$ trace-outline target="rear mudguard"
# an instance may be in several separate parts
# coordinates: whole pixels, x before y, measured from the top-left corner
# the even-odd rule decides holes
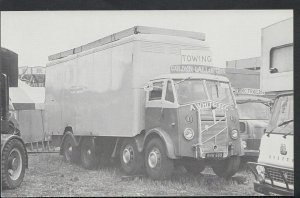
[[[7,134],[1,134],[1,156],[3,151],[3,150],[6,144],[10,141],[14,139],[18,139],[23,145],[25,149],[25,159],[26,157],[25,164],[26,164],[25,167],[28,168],[28,156],[25,143],[24,142],[21,137],[17,135]]]
[[[62,155],[63,151],[63,149],[62,151],[64,141],[67,136],[70,136],[73,140],[76,146],[79,146],[81,138],[77,141],[77,140],[73,134],[73,133],[68,131],[66,132],[65,132],[61,141],[60,148],[60,155]]]
[[[166,147],[168,157],[172,159],[178,159],[178,158],[175,154],[175,150],[173,142],[169,135],[163,130],[160,128],[156,128],[152,129],[143,134],[138,134],[140,135],[135,136],[135,140],[138,148],[138,151],[141,152],[144,150],[145,144],[149,139],[153,135],[160,137],[160,138],[164,143]]]

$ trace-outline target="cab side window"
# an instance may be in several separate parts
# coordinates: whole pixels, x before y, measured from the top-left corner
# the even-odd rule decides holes
[[[153,89],[154,90],[150,91],[149,96],[149,101],[156,100],[160,100],[162,99],[163,83],[164,82],[154,82],[153,85]]]
[[[167,82],[166,95],[165,100],[173,103],[174,101],[174,96],[171,82],[169,81]]]

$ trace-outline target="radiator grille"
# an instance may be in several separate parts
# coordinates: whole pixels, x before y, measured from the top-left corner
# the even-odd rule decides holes
[[[265,176],[266,178],[271,180],[283,183],[285,183],[283,178],[282,176],[283,174],[286,179],[287,183],[290,184],[294,185],[294,172],[292,171],[281,169],[270,167],[266,167],[266,171]],[[269,174],[269,175],[267,174],[268,172]]]
[[[248,139],[246,140],[247,144],[247,149],[254,150],[258,150],[259,149],[261,140],[259,139]]]

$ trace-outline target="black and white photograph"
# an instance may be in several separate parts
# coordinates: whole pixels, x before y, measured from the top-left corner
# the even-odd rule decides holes
[[[294,195],[294,9],[275,9],[237,10],[79,10],[1,11],[1,170],[1,197],[107,197],[120,196],[133,197],[156,196],[235,196]]]

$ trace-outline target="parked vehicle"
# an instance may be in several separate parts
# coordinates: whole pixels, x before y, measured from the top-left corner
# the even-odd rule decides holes
[[[294,127],[293,120],[294,122],[293,111],[294,107],[293,94],[291,91],[290,93],[282,94],[276,98],[269,124],[267,129],[261,140],[260,152],[258,161],[257,163],[249,162],[249,165],[257,180],[254,184],[255,191],[265,194],[273,193],[285,195],[293,195],[294,187],[294,150],[293,145]]]
[[[210,67],[212,63],[211,53],[205,41],[205,35],[201,33],[137,26],[133,28],[117,33],[94,42],[68,51],[49,56],[49,62],[46,69],[46,93],[45,114],[46,131],[51,137],[53,143],[61,147],[61,153],[67,162],[80,162],[86,168],[91,169],[104,164],[112,157],[119,158],[123,171],[128,174],[136,174],[145,169],[148,175],[154,179],[166,179],[171,175],[177,163],[182,163],[189,172],[199,173],[208,165],[212,166],[215,173],[222,177],[230,177],[237,172],[243,151],[239,131],[239,120],[236,105],[231,87],[227,78],[219,75],[218,68]]]
[[[252,160],[257,161],[258,156],[259,152],[260,141],[265,129],[267,127],[270,116],[270,111],[271,99],[255,95],[237,95],[236,98],[237,106],[239,115],[240,123],[240,131],[245,154],[243,157],[247,160]]]
[[[257,163],[248,163],[256,179],[254,183],[254,190],[263,194],[268,194],[272,193],[284,195],[294,195],[294,121],[293,76],[293,17],[267,27],[262,30],[262,58],[263,62],[261,72],[261,88],[269,94],[277,95],[276,99],[271,111],[271,115],[268,126],[261,140],[260,151],[259,157]]]
[[[6,188],[12,189],[18,187],[22,182],[25,174],[25,170],[28,166],[28,160],[26,148],[24,143],[20,135],[20,131],[18,128],[18,123],[13,112],[13,106],[9,99],[9,85],[13,85],[16,84],[13,70],[16,70],[17,64],[12,64],[12,60],[13,60],[17,57],[15,53],[11,51],[1,47],[1,58],[2,64],[1,81],[0,85],[1,89],[1,129],[1,187]],[[9,77],[11,77],[11,81],[9,81]],[[15,75],[18,75],[16,71]]]

